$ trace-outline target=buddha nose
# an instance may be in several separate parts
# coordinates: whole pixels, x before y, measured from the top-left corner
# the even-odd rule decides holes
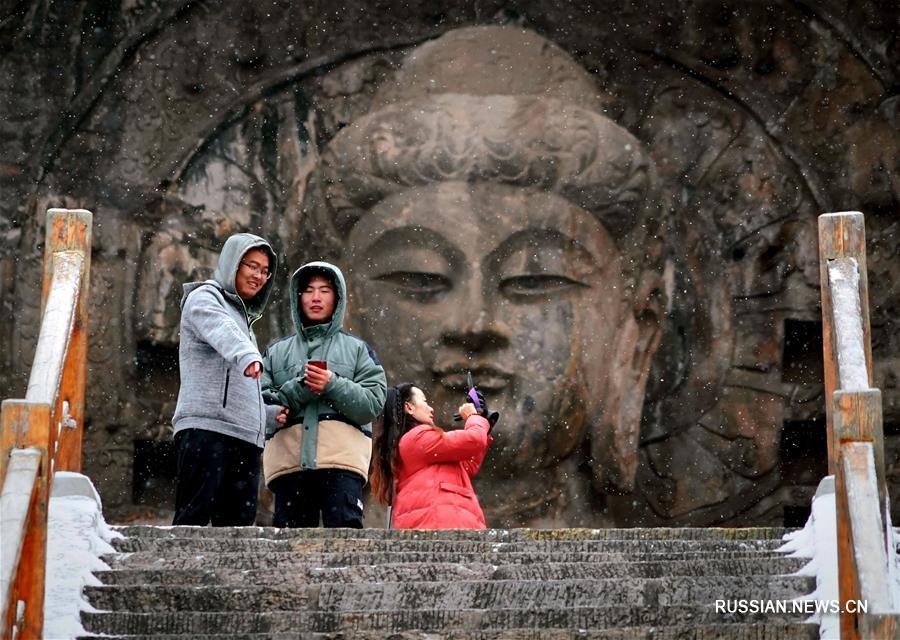
[[[486,351],[507,348],[511,341],[511,331],[507,323],[497,317],[497,306],[493,298],[485,294],[476,279],[472,279],[464,300],[459,300],[454,312],[449,314],[448,321],[442,334],[442,341],[445,345],[471,351]]]
[[[509,327],[503,322],[493,321],[487,322],[478,320],[467,324],[457,329],[448,330],[443,333],[443,341],[446,345],[461,348],[471,352],[498,350],[508,347],[510,343]]]

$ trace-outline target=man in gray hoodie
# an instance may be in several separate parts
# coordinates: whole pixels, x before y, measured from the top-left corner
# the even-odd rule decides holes
[[[173,422],[175,434],[177,477],[174,525],[244,526],[253,524],[256,515],[261,450],[264,444],[267,423],[285,422],[287,410],[263,403],[259,379],[262,373],[262,360],[251,325],[261,317],[271,289],[271,277],[276,267],[276,257],[271,247],[263,238],[247,233],[239,233],[228,238],[223,247],[212,280],[185,284],[181,307],[179,359],[181,384]]]

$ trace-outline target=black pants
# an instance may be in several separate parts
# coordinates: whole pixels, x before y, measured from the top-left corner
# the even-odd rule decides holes
[[[341,469],[318,469],[297,472],[276,478],[269,485],[275,496],[275,506],[273,520],[273,525],[277,527],[318,527],[321,519],[323,526],[327,528],[363,528],[362,489],[365,481],[359,474]]]
[[[246,526],[254,524],[257,508],[261,450],[257,446],[234,437],[206,430],[193,428],[180,431],[175,435],[176,455],[176,498],[173,525],[192,525],[205,526],[211,522],[213,526]]]

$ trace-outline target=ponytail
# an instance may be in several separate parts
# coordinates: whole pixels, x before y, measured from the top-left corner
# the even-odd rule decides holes
[[[383,504],[389,504],[392,498],[393,487],[399,466],[399,442],[402,436],[416,424],[406,412],[403,405],[412,398],[412,390],[416,387],[411,383],[402,383],[388,389],[386,400],[382,413],[375,425],[374,433],[371,477],[372,495]]]

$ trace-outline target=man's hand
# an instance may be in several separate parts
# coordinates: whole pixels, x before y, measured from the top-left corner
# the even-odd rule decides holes
[[[281,425],[285,425],[287,423],[289,411],[288,407],[284,406],[281,406],[278,413],[275,418],[276,422]]]
[[[478,412],[473,403],[465,403],[459,407],[458,412],[461,418],[464,422],[470,417],[478,413]]]
[[[262,374],[262,363],[259,361],[255,361],[248,365],[244,372],[244,376],[258,379]]]
[[[318,395],[322,393],[334,374],[328,369],[320,368],[307,362],[305,372],[304,383],[314,394]]]

